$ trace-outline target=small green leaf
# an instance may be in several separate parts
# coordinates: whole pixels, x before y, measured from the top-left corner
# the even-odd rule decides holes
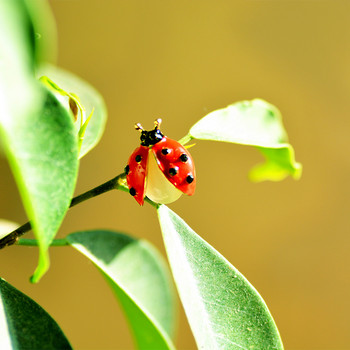
[[[225,108],[214,111],[210,113],[196,123],[190,130],[189,135],[193,138],[205,140],[220,141],[256,146],[260,149],[266,158],[266,164],[260,166],[252,171],[251,177],[254,181],[271,180],[280,180],[289,175],[297,179],[301,176],[301,164],[295,161],[293,148],[288,142],[287,134],[283,126],[280,112],[276,107],[260,99],[238,102]]]
[[[46,76],[40,76],[39,81],[49,88],[56,94],[58,94],[62,96],[69,97],[68,103],[70,104],[72,102],[69,100],[72,100],[74,107],[75,110],[76,108],[76,112],[73,113],[75,121],[78,107],[82,115],[82,113],[86,111],[85,110],[84,106],[81,104],[80,99],[76,94],[65,91],[49,78]],[[83,123],[82,119],[80,123]]]
[[[52,94],[48,92],[42,112],[25,114],[17,118],[0,119],[0,124],[3,128],[5,139],[5,145],[9,162],[20,190],[24,205],[38,241],[40,253],[38,267],[31,281],[37,282],[49,267],[48,248],[58,229],[70,204],[76,181],[78,168],[77,139],[71,115],[62,106]]]
[[[51,350],[55,349],[59,350],[68,349],[72,349],[68,341],[62,331],[57,324],[46,311],[30,298],[7,283],[4,279],[0,278],[0,349],[44,349]]]
[[[199,236],[178,216],[164,205],[161,205],[158,210],[160,224],[170,264],[180,296],[199,349],[232,349],[239,350],[262,349],[266,350],[275,349],[284,349],[277,328],[265,303],[259,294],[240,272],[236,269],[219,253]]]
[[[175,311],[174,293],[169,272],[160,254],[150,244],[143,240],[138,240],[120,233],[103,230],[94,230],[74,233],[67,236],[67,241],[75,248],[90,259],[99,269],[106,278],[120,302],[128,319],[136,340],[139,349],[175,349],[170,338],[174,331]]]
[[[45,63],[38,71],[38,76],[46,76],[58,86],[60,90],[73,95],[74,96],[78,96],[82,106],[84,106],[86,111],[86,117],[88,117],[94,108],[94,112],[89,123],[86,128],[79,156],[80,159],[91,150],[99,141],[103,133],[107,118],[107,110],[103,99],[99,92],[89,84],[80,78],[65,70]]]

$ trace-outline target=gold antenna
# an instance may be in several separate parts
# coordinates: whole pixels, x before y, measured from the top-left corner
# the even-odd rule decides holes
[[[136,123],[138,124],[135,124],[135,129],[141,132],[145,130],[144,129],[140,123]]]
[[[162,119],[158,118],[159,119],[156,119],[154,123],[155,125],[155,129],[159,129],[160,126],[162,122]]]

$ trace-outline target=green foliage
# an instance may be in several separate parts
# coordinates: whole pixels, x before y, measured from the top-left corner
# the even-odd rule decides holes
[[[266,163],[258,166],[254,168],[250,175],[252,180],[256,181],[269,180],[281,180],[287,176],[290,175],[297,179],[301,176],[301,165],[295,161],[293,148],[288,142],[287,134],[283,126],[280,112],[276,107],[260,99],[256,99],[251,101],[244,101],[235,103],[225,108],[213,111],[201,119],[191,128],[189,133],[190,137],[203,140],[220,141],[256,146],[263,154],[266,158]]]
[[[77,140],[73,123],[71,116],[50,92],[46,92],[46,100],[42,109],[39,113],[29,113],[19,117],[10,118],[4,126],[6,137],[5,146],[8,150],[8,157],[21,194],[25,208],[31,221],[34,232],[38,240],[40,250],[39,265],[33,276],[33,282],[37,282],[48,268],[49,262],[47,250],[58,229],[69,206],[75,186],[78,169],[78,159]]]
[[[40,306],[27,296],[16,289],[0,277],[0,349],[37,349],[58,350],[71,349],[70,344],[57,324],[46,311],[41,308]]]
[[[173,287],[169,272],[160,254],[147,242],[143,240],[138,240],[124,234],[103,230],[96,230],[74,233],[67,236],[68,243],[91,260],[97,266],[108,282],[123,308],[133,332],[139,349],[174,349],[170,337],[174,331],[175,323],[175,304]]]
[[[50,43],[55,41],[52,35],[52,18],[45,1],[14,0],[0,2],[0,137],[20,192],[24,206],[37,240],[23,240],[22,245],[39,245],[39,263],[32,279],[36,283],[49,268],[48,246],[52,245],[61,246],[71,245],[94,263],[107,281],[121,305],[130,324],[138,349],[174,349],[173,336],[176,318],[174,293],[169,271],[160,254],[147,242],[116,232],[103,230],[85,231],[70,234],[65,239],[53,240],[70,205],[78,173],[79,159],[89,152],[101,138],[107,118],[106,106],[100,94],[86,82],[70,73],[51,65],[41,63]],[[170,264],[181,299],[199,348],[208,349],[284,349],[275,323],[262,298],[250,283],[219,253],[199,236],[178,216],[164,205],[159,205],[146,198],[146,201],[158,209],[159,219]],[[298,180],[301,174],[301,165],[295,161],[293,147],[289,144],[278,108],[262,100],[239,102],[210,113],[195,124],[181,141],[185,144],[192,139],[231,142],[253,146],[259,149],[266,159],[265,163],[258,165],[250,171],[252,181],[281,180],[289,175]],[[29,348],[63,349],[71,347],[55,322],[33,301],[0,279],[0,347],[16,349]],[[126,174],[115,177],[117,182],[109,181],[106,190],[116,189],[127,191],[124,181]],[[100,185],[98,191],[90,190],[84,200],[103,193]],[[13,228],[8,222],[0,221],[0,230]]]
[[[284,349],[276,326],[268,309],[262,298],[250,283],[219,253],[199,236],[177,215],[165,206],[161,205],[158,210],[160,224],[170,264],[180,296],[184,308],[199,349]]]
[[[77,143],[73,133],[73,124],[67,111],[61,107],[53,96],[42,88],[34,78],[34,70],[38,56],[37,51],[41,44],[36,42],[34,29],[36,26],[32,20],[32,14],[23,1],[15,0],[8,2],[3,0],[0,4],[0,33],[7,33],[0,36],[0,55],[1,59],[0,72],[0,136],[21,194],[25,208],[32,224],[40,245],[39,265],[33,277],[33,281],[37,281],[48,268],[49,264],[47,249],[59,226],[68,207],[74,189],[77,172]]]
[[[21,120],[27,114],[36,113],[40,108],[44,97],[39,85],[33,78],[35,63],[35,39],[33,29],[33,24],[26,8],[22,0],[16,0],[12,1],[0,1],[0,33],[4,33],[0,37],[0,56],[1,60],[0,69],[0,135],[3,142],[9,137],[5,132],[7,128],[11,128],[12,119]]]
[[[101,138],[105,127],[107,116],[107,111],[105,103],[98,91],[85,81],[71,73],[60,68],[47,64],[41,66],[38,72],[38,77],[43,76],[47,76],[65,93],[69,93],[73,92],[78,97],[85,110],[86,118],[93,110],[93,114],[89,123],[86,129],[79,156],[81,158],[94,148]]]

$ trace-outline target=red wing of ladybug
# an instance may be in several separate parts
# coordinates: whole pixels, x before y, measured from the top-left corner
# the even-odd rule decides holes
[[[159,167],[168,180],[179,190],[188,195],[194,195],[196,184],[196,178],[194,162],[189,152],[177,141],[164,137],[161,141],[155,144],[152,148],[152,152],[155,154],[157,161]]]
[[[128,163],[126,171],[127,175],[126,177],[129,190],[131,195],[133,195],[137,202],[142,206],[144,202],[145,182],[147,173],[147,165],[149,148],[144,146],[139,146],[141,147],[136,148],[130,157]]]

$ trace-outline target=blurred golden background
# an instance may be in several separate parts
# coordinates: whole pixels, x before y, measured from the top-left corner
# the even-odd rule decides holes
[[[109,113],[107,128],[99,145],[82,160],[76,193],[81,193],[111,178],[122,171],[139,138],[133,127],[136,121],[148,128],[156,117],[163,117],[162,130],[172,139],[180,139],[196,121],[209,112],[237,101],[260,97],[280,108],[298,162],[303,162],[304,172],[300,181],[287,179],[279,183],[250,183],[247,178],[248,169],[263,159],[254,148],[239,145],[199,141],[191,151],[196,163],[198,179],[196,196],[182,198],[170,206],[199,234],[219,251],[248,278],[264,298],[277,323],[286,349],[350,349],[349,254],[350,163],[349,159],[350,33],[350,2],[345,0],[313,1],[271,0],[163,1],[51,0],[51,4],[58,28],[58,65],[75,73],[94,85],[105,98]],[[51,269],[38,285],[30,285],[29,278],[37,264],[37,248],[9,247],[0,252],[1,276],[39,303],[56,319],[75,349],[131,349],[133,345],[125,319],[107,284],[88,260],[69,248],[51,248]],[[127,194],[115,191],[85,202],[69,212],[59,233],[59,237],[80,229],[110,228],[148,239],[164,253],[160,230],[154,209],[147,205],[142,208]],[[11,174],[5,159],[0,158],[0,217],[22,223],[26,218]],[[178,349],[196,349],[195,343],[181,310],[177,341]]]

